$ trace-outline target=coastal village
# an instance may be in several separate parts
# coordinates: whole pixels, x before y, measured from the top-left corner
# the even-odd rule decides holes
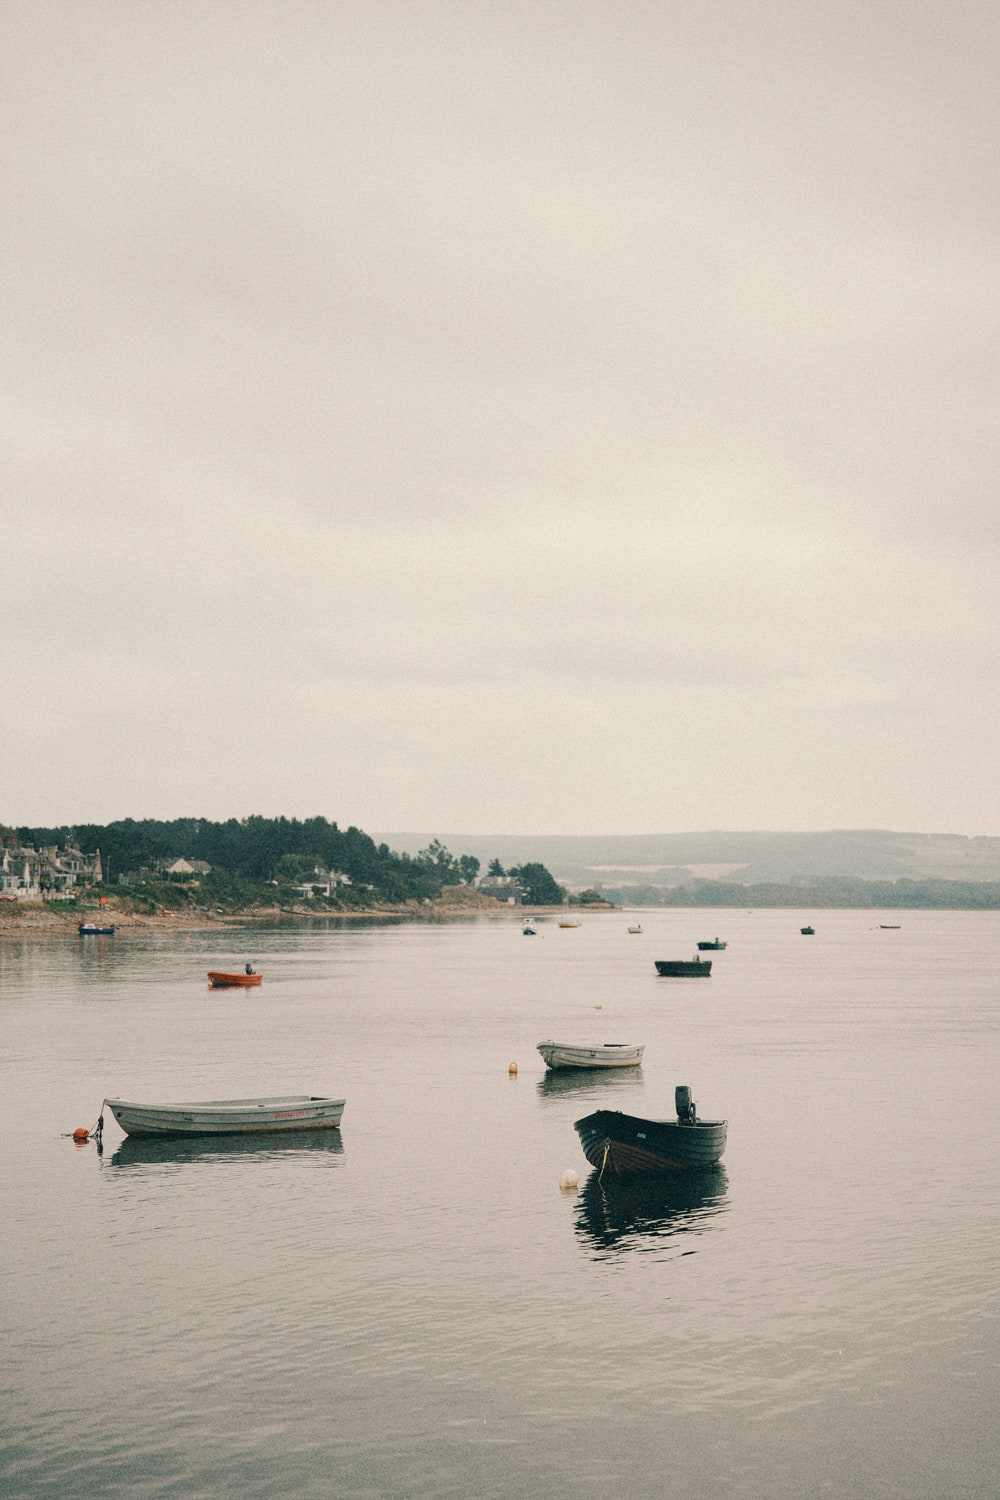
[[[95,886],[105,884],[106,877],[100,850],[88,855],[75,843],[42,847],[0,845],[0,900],[7,905],[40,906],[51,903],[64,907]],[[514,874],[487,873],[462,883],[461,894],[452,890],[451,903],[466,906],[476,904],[491,909],[498,905],[519,906],[527,901],[527,892]],[[157,861],[153,866],[118,875],[115,885],[124,897],[131,886],[148,878],[197,886],[201,878],[211,873],[212,866],[205,861],[184,857]],[[291,884],[287,892],[303,903],[334,899],[339,889],[352,886],[351,877],[345,872],[317,866],[307,878]]]
[[[0,898],[8,902],[34,902],[65,899],[72,896],[76,889],[102,883],[104,878],[100,850],[89,856],[73,844],[64,847],[52,846],[38,850],[28,847],[3,847],[0,851]]]

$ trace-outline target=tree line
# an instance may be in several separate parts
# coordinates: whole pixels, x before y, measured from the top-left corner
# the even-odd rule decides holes
[[[693,880],[681,885],[666,887],[647,885],[597,888],[605,899],[616,904],[638,906],[755,908],[936,909],[1000,910],[1000,882],[974,882],[933,879],[863,880],[850,877],[832,877],[805,883],[786,884],[773,882],[743,885],[732,881]]]
[[[415,856],[395,852],[352,825],[344,831],[321,815],[304,820],[253,816],[219,822],[201,818],[181,818],[167,821],[123,819],[105,825],[83,824],[46,828],[19,827],[5,832],[21,843],[35,847],[75,844],[85,853],[100,851],[106,883],[151,872],[180,857],[210,864],[214,878],[205,877],[210,888],[217,887],[221,876],[251,885],[307,883],[316,868],[346,874],[351,884],[341,899],[357,905],[361,893],[389,903],[438,898],[445,886],[474,883],[481,863],[472,855],[453,856],[437,839]],[[542,864],[530,864],[510,870],[532,904],[557,904],[565,895]]]

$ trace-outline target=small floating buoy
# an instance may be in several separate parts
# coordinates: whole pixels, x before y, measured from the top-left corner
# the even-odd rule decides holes
[[[510,1075],[516,1075],[518,1072],[518,1067],[517,1063],[512,1061],[509,1065],[508,1071]]]
[[[88,1141],[90,1137],[90,1132],[88,1128],[84,1127],[78,1127],[73,1131],[72,1136],[73,1140],[78,1143],[84,1143]]]
[[[560,1178],[559,1185],[561,1190],[566,1191],[572,1190],[577,1188],[579,1181],[578,1174],[571,1169],[567,1169]]]
[[[595,1004],[594,1008],[599,1010],[603,1008],[601,1004]]]

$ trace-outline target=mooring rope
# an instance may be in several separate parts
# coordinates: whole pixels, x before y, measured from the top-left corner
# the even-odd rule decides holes
[[[609,1143],[606,1141],[605,1143],[601,1166],[598,1178],[598,1185],[601,1182],[609,1152]]]
[[[89,1129],[85,1127],[79,1127],[72,1132],[63,1133],[66,1138],[71,1138],[82,1143],[92,1138],[99,1146],[101,1142],[104,1124],[104,1110],[107,1100],[102,1100],[101,1111],[95,1126]]]

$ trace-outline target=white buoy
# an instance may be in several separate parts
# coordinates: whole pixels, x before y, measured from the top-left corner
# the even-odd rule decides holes
[[[566,1191],[573,1190],[578,1187],[579,1179],[578,1174],[571,1169],[567,1169],[560,1178],[559,1185],[561,1190]]]

